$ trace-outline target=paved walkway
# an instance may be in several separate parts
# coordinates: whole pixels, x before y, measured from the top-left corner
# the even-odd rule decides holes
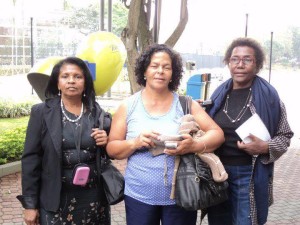
[[[294,138],[289,151],[278,160],[275,166],[274,194],[275,198],[275,203],[270,208],[270,212],[268,221],[266,225],[288,225],[286,224],[300,225],[300,184],[299,180],[300,168],[300,142],[299,138]],[[21,189],[20,184],[21,184],[20,173],[16,173],[0,178],[0,185],[1,189],[0,196],[0,224],[5,225],[22,225],[22,209],[20,204],[17,200],[15,196],[21,193]],[[112,225],[126,225],[125,218],[124,203],[122,202],[112,207]],[[123,173],[126,166],[126,160],[115,160],[114,163]],[[207,224],[206,219],[203,224]],[[197,225],[200,224],[198,219]]]

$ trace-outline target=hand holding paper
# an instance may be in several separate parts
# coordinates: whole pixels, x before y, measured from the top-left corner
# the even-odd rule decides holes
[[[236,129],[236,132],[243,141],[246,144],[251,142],[251,139],[249,138],[249,134],[252,134],[257,137],[264,141],[267,141],[271,139],[270,135],[265,125],[262,121],[258,114],[253,114],[248,120],[244,122],[241,126]]]

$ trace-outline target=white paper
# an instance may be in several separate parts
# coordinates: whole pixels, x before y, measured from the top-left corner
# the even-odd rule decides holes
[[[262,121],[258,114],[253,114],[252,116],[239,127],[235,130],[236,132],[243,141],[246,144],[251,142],[251,140],[249,137],[250,134],[252,134],[257,137],[264,141],[269,141],[271,138],[269,133],[265,125]]]

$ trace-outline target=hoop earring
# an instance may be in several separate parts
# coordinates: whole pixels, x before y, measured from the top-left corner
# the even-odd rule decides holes
[[[61,96],[61,92],[59,88],[58,96]]]

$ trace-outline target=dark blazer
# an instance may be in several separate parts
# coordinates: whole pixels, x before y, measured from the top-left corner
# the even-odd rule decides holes
[[[60,194],[62,185],[61,181],[62,171],[62,115],[60,105],[60,97],[46,100],[46,102],[35,105],[31,108],[31,113],[27,129],[25,145],[21,161],[22,161],[22,195],[17,196],[25,209],[37,209],[41,207],[46,210],[54,212],[58,210],[60,202]],[[104,125],[104,129],[109,133],[111,116],[107,116]],[[98,118],[102,110],[98,104],[96,104],[96,118]]]

